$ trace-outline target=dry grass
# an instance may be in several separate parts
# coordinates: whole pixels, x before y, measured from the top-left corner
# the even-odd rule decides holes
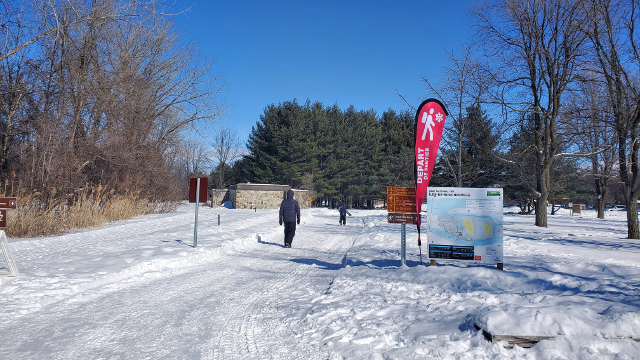
[[[145,198],[140,197],[140,191],[128,192],[120,195],[116,194],[114,190],[106,191],[100,186],[92,189],[82,189],[65,196],[57,196],[55,188],[45,194],[35,191],[27,195],[22,190],[22,196],[18,197],[18,205],[16,210],[7,210],[7,226],[5,230],[8,237],[34,237],[64,234],[74,229],[97,227],[113,221],[129,219],[141,215],[173,211],[177,204],[164,202],[162,203],[152,202]]]

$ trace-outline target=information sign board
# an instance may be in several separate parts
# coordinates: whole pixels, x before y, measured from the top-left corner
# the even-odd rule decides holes
[[[573,214],[581,214],[581,205],[579,204],[573,204],[572,206],[572,210]]]
[[[402,204],[415,205],[415,196],[403,195],[391,195],[387,194],[387,204]]]
[[[423,229],[427,229],[430,259],[446,259],[469,260],[485,263],[498,264],[503,263],[503,190],[499,188],[448,188],[429,187],[427,191],[427,214]]]
[[[17,198],[15,197],[0,197],[0,209],[16,209],[17,207]]]
[[[417,224],[417,216],[415,202],[415,188],[411,187],[387,187],[387,199],[388,221],[389,223],[412,224]]]
[[[414,196],[415,198],[415,188],[411,187],[387,187],[387,196],[392,195],[410,196]]]
[[[208,178],[206,177],[200,177],[199,194],[198,199],[198,203],[207,203],[207,198]],[[189,202],[194,203],[196,202],[197,182],[198,178],[190,178],[189,195]]]
[[[417,214],[413,213],[390,213],[392,212],[388,213],[388,223],[413,224],[417,224]]]
[[[388,204],[387,207],[388,212],[403,213],[416,213],[416,208],[415,204]]]
[[[0,209],[0,228],[6,228],[7,224],[7,210],[5,209]]]

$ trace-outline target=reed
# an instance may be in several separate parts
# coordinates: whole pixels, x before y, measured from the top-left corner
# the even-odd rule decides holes
[[[67,233],[76,229],[88,228],[101,226],[114,221],[130,219],[137,216],[155,213],[163,213],[175,210],[177,203],[173,202],[155,202],[140,196],[140,191],[127,191],[121,194],[117,194],[114,189],[107,191],[100,186],[93,188],[86,188],[80,189],[73,193],[62,196],[53,189],[45,193],[36,191],[26,194],[25,190],[20,191],[17,209],[7,211],[7,226],[5,230],[8,237],[32,237],[56,235]]]

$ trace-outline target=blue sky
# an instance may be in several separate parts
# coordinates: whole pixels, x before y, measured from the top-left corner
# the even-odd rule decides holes
[[[175,25],[196,43],[207,58],[216,58],[213,71],[221,76],[227,88],[221,97],[230,108],[223,120],[237,130],[243,144],[268,105],[295,99],[302,104],[308,99],[321,102],[326,106],[336,104],[343,110],[353,104],[356,110],[374,109],[379,116],[390,108],[399,112],[409,107],[396,95],[396,91],[404,96],[414,107],[430,95],[420,77],[424,76],[437,83],[448,60],[445,50],[456,52],[469,37],[471,30],[468,13],[473,0],[423,1],[402,0],[394,1],[248,1],[244,0],[200,1],[193,3],[191,10],[176,17]]]

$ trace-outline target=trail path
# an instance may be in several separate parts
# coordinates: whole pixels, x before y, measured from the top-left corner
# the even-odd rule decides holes
[[[362,222],[339,227],[336,216],[324,215],[317,211],[304,219],[298,229],[292,249],[282,247],[282,227],[277,226],[277,215],[272,212],[249,214],[226,222],[223,227],[203,226],[217,215],[205,208],[200,215],[199,248],[186,247],[193,221],[189,213],[162,215],[148,222],[142,232],[136,221],[113,227],[70,235],[54,240],[46,240],[39,251],[36,240],[30,240],[19,263],[29,263],[43,256],[49,256],[48,267],[59,271],[57,285],[46,276],[51,297],[39,295],[40,299],[16,296],[15,301],[26,300],[16,329],[3,334],[2,349],[29,358],[137,358],[180,357],[217,359],[250,358],[291,358],[324,359],[329,355],[299,342],[300,336],[293,331],[309,310],[314,299],[326,292],[354,240],[363,230]],[[74,273],[78,261],[86,262],[87,254],[97,257],[96,264],[124,267],[114,274],[85,264],[86,270],[96,272],[79,279],[65,277],[65,268]],[[147,252],[150,260],[129,266],[124,265],[133,245]],[[173,254],[162,262],[153,256],[164,252]],[[225,229],[234,231],[237,237],[225,240]],[[25,268],[23,274],[38,273],[38,269]],[[182,258],[176,258],[175,249],[182,249]],[[163,248],[147,242],[166,242]],[[5,318],[5,328],[12,328],[12,322]],[[260,233],[252,233],[256,228],[265,229]],[[236,234],[245,232],[245,237],[238,238]]]
[[[400,225],[388,223],[386,211],[353,210],[346,226],[338,225],[338,212],[330,209],[305,209],[291,249],[283,247],[283,227],[278,225],[278,210],[237,210],[200,208],[198,246],[193,248],[193,206],[181,206],[176,213],[147,216],[62,236],[31,239],[10,239],[10,247],[21,275],[15,278],[0,277],[0,359],[420,359],[609,359],[636,358],[640,347],[640,313],[640,242],[627,239],[625,218],[551,217],[548,228],[534,227],[532,216],[504,214],[505,271],[499,271],[492,265],[458,261],[439,261],[437,266],[418,266],[417,230],[407,226],[407,267],[399,266]],[[500,334],[552,335],[555,339],[542,341],[530,349],[507,349],[501,344],[488,342],[475,325]]]

